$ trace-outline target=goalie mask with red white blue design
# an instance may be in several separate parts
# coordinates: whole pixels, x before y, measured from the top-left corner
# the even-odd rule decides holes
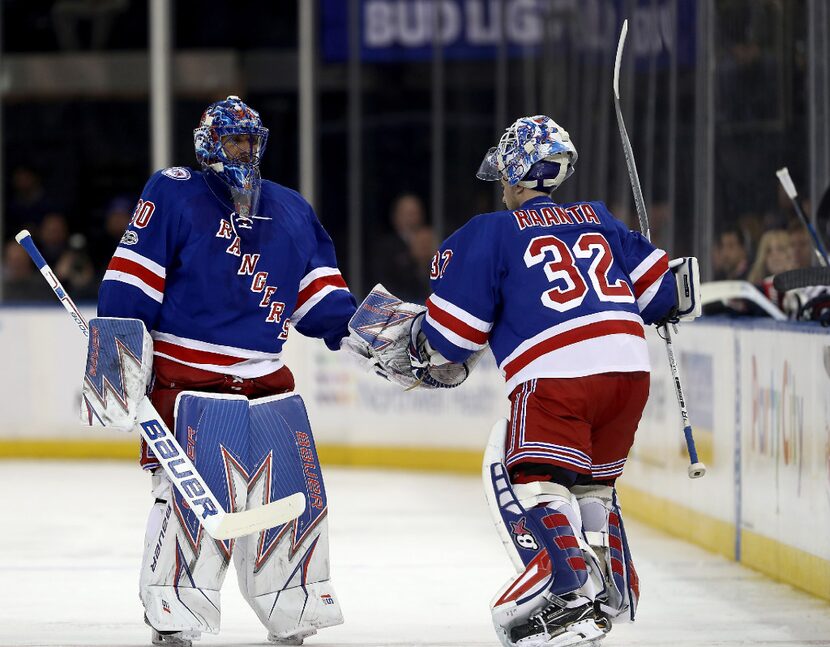
[[[498,145],[489,149],[482,162],[476,175],[480,179],[488,181],[504,180],[511,186],[519,185],[543,192],[552,192],[573,173],[578,154],[566,131],[549,117],[542,115],[522,117],[508,127],[500,139]]]
[[[248,106],[238,96],[230,96],[224,100],[211,104],[202,115],[199,125],[194,131],[194,142],[197,160],[205,171],[215,173],[229,189],[237,212],[244,217],[256,216],[261,184],[259,165],[267,144],[268,129],[263,126],[259,113]]]

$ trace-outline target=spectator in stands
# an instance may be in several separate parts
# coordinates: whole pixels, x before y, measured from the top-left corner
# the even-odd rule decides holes
[[[57,261],[68,248],[69,230],[68,222],[63,214],[56,212],[52,212],[45,215],[39,227],[33,233],[38,241],[38,245],[43,256],[50,265],[54,265]]]
[[[425,225],[412,232],[409,240],[408,251],[414,263],[415,274],[413,284],[417,284],[417,290],[418,302],[423,302],[430,293],[430,278],[432,261],[438,247],[438,242],[431,226]]]
[[[715,280],[745,280],[749,271],[749,255],[742,230],[731,225],[721,231],[714,251],[715,267]]]
[[[405,193],[398,196],[392,203],[389,218],[393,233],[384,237],[374,249],[375,263],[373,278],[382,284],[397,297],[414,302],[423,302],[429,294],[428,269],[424,280],[424,272],[413,252],[420,255],[424,246],[423,241],[425,234],[420,230],[427,228],[424,204],[420,197],[411,193]]]
[[[794,268],[794,263],[790,241],[790,236],[787,230],[781,229],[775,229],[765,232],[761,238],[755,261],[748,275],[748,280],[756,285],[761,285],[767,279],[777,274]]]
[[[3,257],[2,280],[3,298],[5,302],[40,301],[51,298],[52,292],[40,274],[24,249],[14,241],[10,241],[4,246]]]
[[[761,239],[755,261],[747,279],[759,288],[772,302],[781,307],[783,303],[783,294],[779,294],[773,287],[773,275],[795,268],[790,240],[790,235],[786,229],[774,229],[764,233]]]
[[[47,199],[41,178],[32,168],[25,166],[18,166],[12,171],[10,185],[11,193],[7,213],[9,229],[7,233],[14,235],[20,230],[25,228],[35,233],[41,224],[46,214],[55,209]]]
[[[812,266],[815,259],[815,254],[812,240],[809,233],[800,220],[791,220],[787,227],[787,231],[789,238],[789,242],[794,268],[798,269]]]
[[[54,270],[58,278],[71,295],[76,301],[97,300],[98,284],[94,265],[87,250],[85,237],[81,234],[76,233],[69,237],[67,247],[54,266]]]
[[[109,262],[132,217],[136,201],[122,195],[111,200],[105,209],[103,227],[98,227],[96,232],[92,235],[88,249],[96,268],[103,270]]]

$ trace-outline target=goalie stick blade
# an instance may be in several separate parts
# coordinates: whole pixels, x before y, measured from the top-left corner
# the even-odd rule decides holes
[[[306,505],[306,500],[304,494],[298,492],[260,507],[235,513],[226,513],[217,518],[212,517],[203,521],[204,528],[214,539],[227,540],[273,528],[293,520],[304,512]]]
[[[813,267],[792,270],[780,273],[774,276],[773,285],[778,292],[785,292],[790,290],[816,286],[830,286],[830,268],[826,267]]]

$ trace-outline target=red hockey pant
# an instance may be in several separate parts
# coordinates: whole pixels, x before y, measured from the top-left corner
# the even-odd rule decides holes
[[[511,395],[511,417],[507,440],[506,463],[512,473],[527,463],[554,465],[602,481],[612,481],[621,474],[648,396],[650,375],[645,372],[615,372],[572,378],[541,378],[528,381],[518,386]]]

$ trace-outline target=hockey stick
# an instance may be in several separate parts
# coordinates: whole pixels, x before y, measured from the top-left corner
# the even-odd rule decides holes
[[[136,427],[154,453],[173,484],[193,511],[209,535],[216,539],[225,540],[250,534],[283,524],[296,518],[304,511],[306,503],[304,494],[298,492],[265,505],[240,512],[226,512],[157,412],[146,395],[138,405]],[[90,336],[87,323],[39,251],[27,230],[23,230],[16,235],[17,242],[24,248],[85,337]]]
[[[621,138],[626,163],[632,188],[635,205],[643,235],[650,240],[650,231],[648,217],[631,145],[624,122],[620,104],[619,85],[619,72],[628,28],[627,19],[623,23],[617,49],[614,71],[613,86],[616,116]],[[658,333],[665,342],[667,355],[682,419],[683,430],[690,461],[688,476],[693,479],[703,477],[706,472],[706,467],[698,458],[681,382],[673,350],[670,330],[666,323],[658,327]]]
[[[808,231],[812,239],[815,253],[821,266],[826,267],[830,264],[828,261],[828,255],[815,229],[810,221],[807,217],[798,201],[798,196],[796,188],[792,180],[787,167],[783,167],[776,171],[776,175],[790,200],[799,218]]]
[[[823,286],[830,286],[830,268],[826,267],[808,267],[783,272],[775,275],[773,279],[773,285],[776,291],[783,293],[787,291],[806,287]]]

